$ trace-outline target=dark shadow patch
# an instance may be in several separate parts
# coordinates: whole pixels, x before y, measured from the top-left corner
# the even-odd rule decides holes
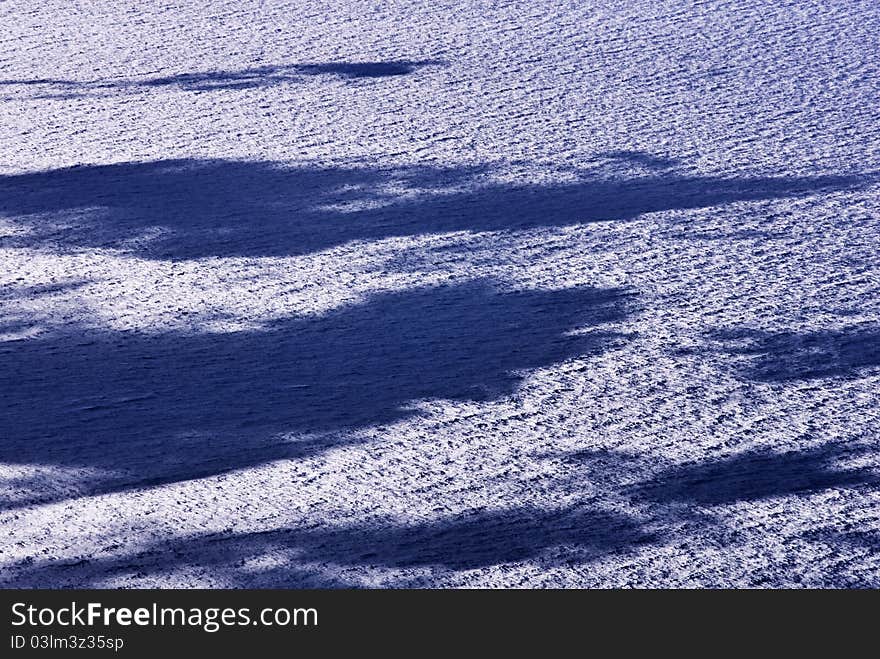
[[[64,293],[84,287],[92,282],[89,280],[69,280],[44,284],[28,285],[19,285],[15,284],[7,285],[0,285],[0,299],[32,299],[42,297],[47,297]]]
[[[337,528],[288,529],[250,534],[217,534],[159,543],[149,549],[120,558],[40,563],[25,562],[9,567],[0,587],[86,587],[98,580],[128,575],[146,576],[168,572],[179,566],[197,566],[223,576],[231,587],[333,587],[341,585],[307,573],[298,562],[335,567],[438,568],[452,572],[536,560],[545,565],[585,563],[609,554],[629,552],[656,541],[654,536],[643,531],[635,520],[620,514],[574,507],[550,512],[527,507],[496,511],[478,511],[460,517],[405,524],[350,525]],[[290,564],[262,572],[248,572],[240,569],[249,559],[266,555],[289,560]]]
[[[725,353],[746,360],[738,370],[744,378],[766,382],[781,382],[827,378],[856,378],[865,376],[867,371],[880,367],[880,331],[876,327],[860,325],[836,330],[821,330],[809,332],[782,331],[774,332],[746,329],[714,332],[710,337],[713,342],[705,351]]]
[[[517,563],[535,559],[547,549],[559,549],[562,553],[547,557],[547,563],[579,563],[611,552],[623,552],[654,541],[654,536],[643,532],[633,520],[620,514],[580,509],[571,509],[550,513],[526,507],[518,509],[477,513],[467,517],[394,527],[352,528],[318,534],[312,533],[305,537],[306,555],[335,563],[398,567],[440,566],[453,570],[467,570],[507,563]],[[294,544],[303,543],[295,534],[292,539]]]
[[[167,87],[175,87],[185,91],[209,91],[246,89],[298,83],[308,77],[319,76],[329,76],[352,80],[397,77],[411,74],[424,67],[444,65],[442,60],[391,60],[366,62],[334,62],[282,65],[269,65],[232,70],[215,70],[182,73],[150,78],[100,79],[80,81],[55,78],[23,79],[10,79],[0,80],[0,87],[34,87],[47,89],[30,98],[74,98],[110,92]]]
[[[864,446],[847,446],[843,444],[830,444],[816,448],[782,453],[751,451],[725,458],[670,468],[659,473],[651,480],[635,489],[637,498],[666,504],[682,503],[711,506],[812,492],[835,488],[855,488],[878,485],[880,476],[870,468],[840,468],[835,465],[838,460],[860,456],[870,450]]]
[[[659,170],[672,168],[680,164],[679,159],[657,156],[646,152],[630,150],[617,150],[600,153],[599,157],[640,166],[649,169]]]
[[[808,540],[820,542],[831,545],[840,545],[851,551],[856,548],[880,554],[880,531],[868,530],[843,530],[831,528],[826,528],[808,532],[803,537]]]
[[[212,160],[171,160],[155,162],[94,165],[0,177],[0,214],[27,227],[29,234],[0,238],[0,246],[62,249],[115,248],[152,258],[187,259],[215,256],[281,256],[311,253],[350,242],[461,231],[486,232],[567,226],[600,221],[627,220],[652,212],[701,208],[736,202],[797,197],[858,188],[867,184],[871,177],[847,176],[724,178],[655,173],[640,176],[603,178],[584,173],[581,180],[549,185],[512,184],[493,181],[485,168],[414,167],[391,169],[360,167],[283,167],[273,163]]]
[[[351,429],[389,424],[417,414],[411,402],[428,399],[491,401],[515,393],[526,371],[600,351],[625,337],[607,330],[569,336],[569,330],[623,320],[628,311],[631,295],[625,290],[582,288],[553,291],[499,292],[484,282],[377,295],[363,304],[339,309],[318,318],[294,318],[278,321],[261,331],[189,335],[86,331],[0,345],[0,462],[100,469],[111,473],[106,476],[83,475],[83,491],[95,493],[202,477],[277,459],[306,456],[352,440]],[[36,486],[31,503],[40,499]]]
[[[422,67],[442,64],[442,62],[434,60],[427,61],[401,61],[379,62],[359,62],[325,63],[306,65],[302,65],[298,67],[299,72],[308,75],[334,75],[349,78],[374,78],[407,75]]]

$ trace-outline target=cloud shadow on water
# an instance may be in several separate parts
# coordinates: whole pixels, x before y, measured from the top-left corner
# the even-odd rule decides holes
[[[872,325],[856,325],[851,327],[810,331],[782,331],[772,332],[747,328],[716,331],[709,335],[710,342],[698,351],[726,354],[739,359],[738,372],[744,378],[761,382],[782,383],[827,378],[853,379],[866,376],[880,367],[880,329]]]
[[[497,181],[486,167],[286,167],[276,163],[217,160],[171,160],[84,166],[0,177],[0,214],[27,230],[0,238],[0,246],[58,249],[113,248],[155,259],[189,259],[211,257],[300,255],[358,241],[464,231],[487,232],[568,226],[599,221],[628,220],[650,212],[701,208],[737,202],[798,197],[860,188],[873,179],[869,176],[762,177],[732,178],[687,175],[663,169],[627,177],[581,172],[576,179],[548,185]],[[614,154],[644,168],[647,156]]]
[[[31,89],[37,90],[35,95],[29,94],[28,98],[47,99],[69,99],[160,88],[172,88],[189,92],[202,92],[250,89],[300,83],[311,77],[320,76],[356,81],[360,79],[374,79],[405,76],[426,67],[445,65],[442,60],[389,60],[364,62],[348,61],[259,66],[240,69],[220,69],[138,78],[108,78],[88,80],[77,80],[56,78],[8,79],[0,80],[0,87]]]
[[[605,328],[570,336],[569,331],[625,319],[632,302],[632,293],[621,289],[576,288],[561,290],[503,291],[483,282],[379,294],[358,305],[341,308],[320,317],[288,318],[260,330],[196,334],[81,331],[1,343],[0,462],[21,465],[44,465],[83,470],[82,492],[93,493],[202,477],[277,459],[307,456],[352,440],[354,429],[391,424],[419,413],[412,405],[421,400],[491,401],[515,394],[527,371],[603,350],[624,337]],[[31,495],[24,482],[21,506],[42,489],[37,482]]]
[[[815,492],[833,488],[855,488],[880,485],[880,476],[875,470],[865,467],[839,467],[836,462],[872,452],[871,448],[860,444],[851,446],[841,443],[832,443],[813,448],[785,452],[749,451],[718,460],[708,460],[692,464],[674,467],[663,471],[636,489],[638,498],[667,504],[682,503],[711,506]]]
[[[205,535],[165,541],[121,557],[39,562],[25,561],[11,567],[1,587],[38,587],[51,583],[53,587],[86,587],[108,579],[156,576],[182,568],[196,566],[222,578],[226,587],[269,588],[335,587],[353,585],[319,576],[336,567],[414,569],[427,567],[454,572],[537,560],[543,565],[571,565],[590,562],[609,554],[631,552],[658,540],[653,534],[643,531],[635,520],[622,514],[575,506],[551,512],[527,507],[474,512],[457,517],[410,523],[381,523],[312,528],[292,528],[253,533]],[[265,570],[247,569],[247,564],[269,556],[272,567]]]

